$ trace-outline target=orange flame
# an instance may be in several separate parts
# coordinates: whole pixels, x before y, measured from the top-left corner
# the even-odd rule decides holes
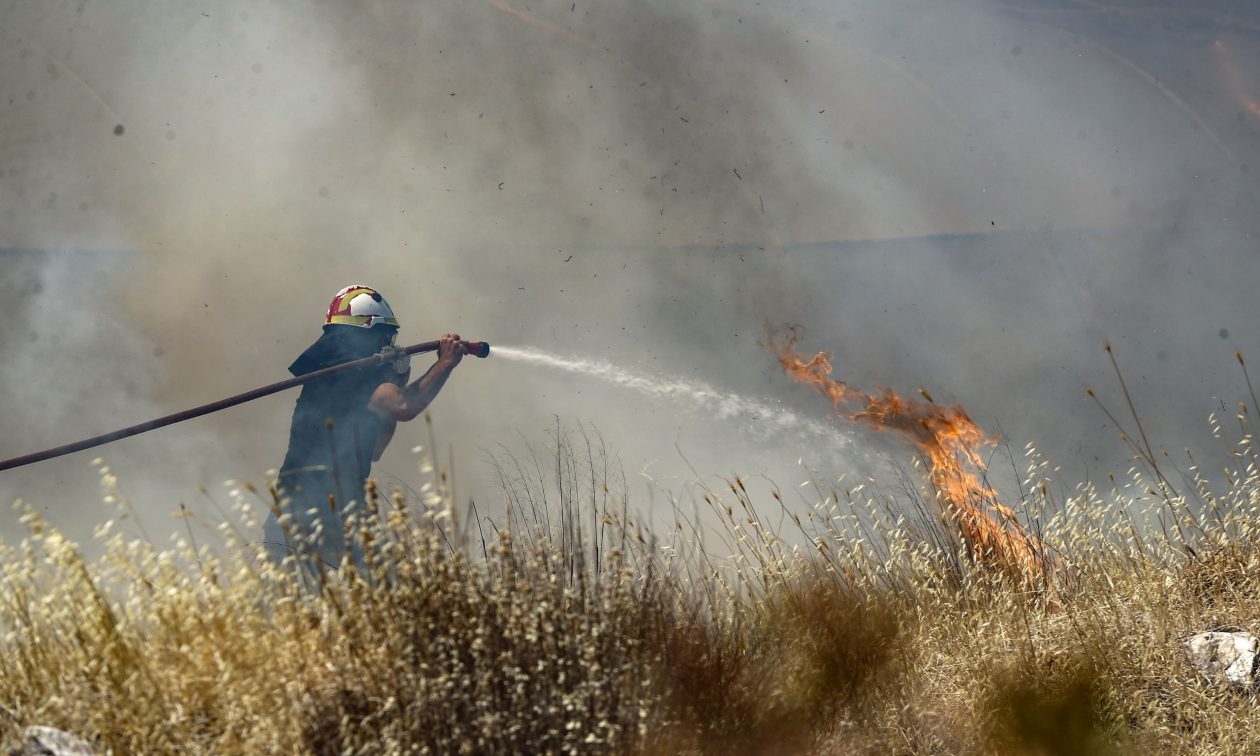
[[[1235,63],[1230,49],[1223,41],[1217,40],[1213,46],[1219,57],[1229,92],[1244,111],[1255,117],[1260,117],[1260,103],[1249,94],[1240,69]]]
[[[772,338],[768,343],[788,376],[827,397],[839,414],[874,429],[896,431],[906,438],[929,460],[929,479],[937,494],[944,519],[958,528],[970,553],[980,563],[990,565],[1033,586],[1045,586],[1049,562],[1043,542],[1025,530],[1012,510],[998,502],[996,492],[982,482],[985,466],[980,450],[996,442],[974,423],[961,406],[944,407],[933,402],[905,398],[886,388],[875,394],[853,388],[831,376],[830,353],[819,353],[808,359],[795,349],[799,334],[789,328],[782,339]]]

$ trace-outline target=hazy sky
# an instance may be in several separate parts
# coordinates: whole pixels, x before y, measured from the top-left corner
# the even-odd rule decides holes
[[[1127,466],[1116,432],[1082,392],[1090,384],[1117,410],[1124,406],[1101,345],[1114,342],[1149,432],[1173,453],[1188,445],[1215,460],[1223,447],[1209,436],[1206,415],[1246,395],[1232,350],[1260,357],[1257,234],[1260,104],[1260,11],[1247,2],[904,1],[762,3],[731,0],[664,2],[223,0],[202,5],[131,0],[0,2],[0,287],[11,319],[0,333],[0,457],[73,440],[283,378],[287,364],[316,336],[330,295],[350,282],[377,286],[398,311],[408,343],[456,329],[465,336],[607,360],[634,370],[699,381],[825,420],[822,401],[786,381],[759,342],[765,324],[801,323],[807,349],[832,349],[840,376],[864,387],[886,385],[964,404],[981,426],[1042,447],[1073,479]],[[846,453],[764,427],[758,418],[721,419],[575,376],[493,359],[463,365],[433,408],[443,453],[454,450],[462,493],[495,500],[482,455],[500,445],[545,444],[556,417],[599,427],[633,481],[648,462],[660,475],[689,475],[678,448],[702,474],[763,473],[794,489],[801,457],[830,475],[878,471],[872,452],[905,461],[909,452],[859,433]],[[228,478],[259,480],[283,458],[292,394],[0,477],[0,498],[30,498],[79,538],[104,515],[88,460],[103,453],[147,517],[167,528],[166,514]],[[402,428],[378,470],[414,482],[413,446],[428,439],[418,426]]]

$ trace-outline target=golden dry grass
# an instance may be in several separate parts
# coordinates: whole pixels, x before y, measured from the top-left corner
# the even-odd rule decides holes
[[[125,520],[100,527],[104,556],[91,561],[28,507],[20,510],[30,534],[0,554],[0,737],[11,746],[27,724],[60,726],[111,753],[1131,753],[1255,753],[1260,712],[1253,698],[1205,684],[1182,660],[1185,634],[1218,626],[1259,630],[1260,484],[1248,434],[1227,460],[1220,490],[1188,464],[1181,492],[1141,463],[1108,491],[1084,485],[1063,497],[1048,465],[1030,450],[1020,516],[1063,564],[1053,595],[984,567],[958,533],[930,513],[931,491],[815,484],[802,506],[788,505],[776,491],[760,501],[739,478],[694,481],[694,502],[675,500],[672,526],[652,533],[636,520],[598,439],[558,432],[546,462],[501,455],[496,464],[510,510],[499,524],[453,506],[443,473],[432,469],[416,497],[372,500],[379,517],[365,518],[376,550],[367,571],[351,568],[304,585],[264,562],[245,536],[271,501],[266,491],[237,490],[235,519],[200,537],[191,516],[186,536],[165,550],[124,532]]]

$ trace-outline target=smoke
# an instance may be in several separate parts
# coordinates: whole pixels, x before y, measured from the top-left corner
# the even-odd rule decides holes
[[[18,323],[3,341],[6,430],[0,455],[23,453],[274,381],[315,335],[329,297],[350,281],[379,287],[403,320],[403,341],[423,341],[451,329],[471,338],[522,343],[784,403],[784,410],[822,419],[825,409],[789,385],[759,342],[764,323],[803,323],[806,347],[834,349],[838,375],[859,384],[928,389],[942,402],[963,404],[982,427],[1041,445],[1075,477],[1125,465],[1116,432],[1084,398],[1085,384],[1113,397],[1102,342],[1114,342],[1151,432],[1173,447],[1210,445],[1205,414],[1243,395],[1231,350],[1260,355],[1255,333],[1255,155],[1260,66],[1256,11],[1243,2],[1129,2],[1111,9],[1067,0],[937,3],[895,0],[830,2],[489,0],[425,3],[226,0],[204,8],[139,0],[0,5],[0,248],[42,251],[3,258],[4,292]],[[462,365],[434,407],[442,455],[455,454],[466,490],[486,495],[478,450],[552,425],[554,415],[595,423],[632,473],[654,457],[677,471],[675,441],[701,472],[763,474],[791,484],[816,438],[766,440],[735,423],[675,411],[606,383],[493,358]],[[103,452],[146,516],[158,518],[225,478],[260,479],[282,456],[291,398],[269,400],[115,445]],[[0,480],[0,495],[35,499],[60,524],[88,530],[95,483],[85,454]],[[408,479],[420,429],[402,429],[378,470]],[[829,475],[866,469],[858,451],[815,455]]]

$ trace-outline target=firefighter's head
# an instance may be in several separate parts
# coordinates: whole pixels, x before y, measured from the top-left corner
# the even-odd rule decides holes
[[[337,328],[347,328],[366,329],[378,336],[382,344],[393,342],[398,330],[399,325],[392,309],[379,292],[365,285],[352,285],[344,288],[335,295],[328,308],[325,318],[324,329]]]

